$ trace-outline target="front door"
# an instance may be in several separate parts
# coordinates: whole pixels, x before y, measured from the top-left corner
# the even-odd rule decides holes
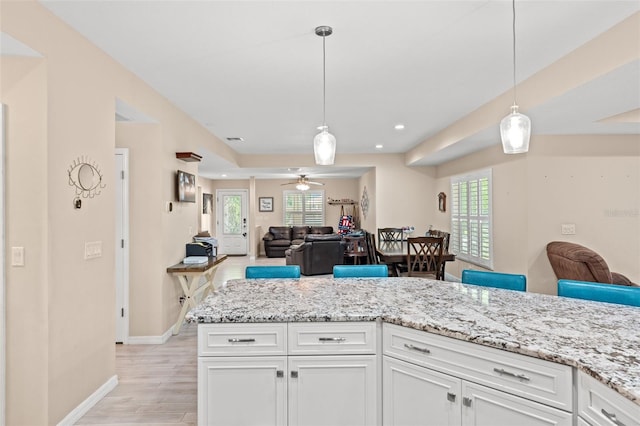
[[[248,244],[247,201],[248,197],[247,190],[216,190],[216,237],[218,241],[218,253],[230,255],[246,255],[248,251]]]

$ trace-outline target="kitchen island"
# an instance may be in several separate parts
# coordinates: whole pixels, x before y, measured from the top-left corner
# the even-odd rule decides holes
[[[640,404],[640,308],[496,289],[416,278],[360,279],[337,279],[321,277],[301,280],[230,280],[226,285],[187,314],[188,321],[203,323],[269,323],[370,322],[379,320],[384,324],[391,324],[551,362],[572,367],[615,391],[636,406]]]

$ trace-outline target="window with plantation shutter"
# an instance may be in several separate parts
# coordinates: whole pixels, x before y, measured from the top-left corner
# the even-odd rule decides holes
[[[450,251],[456,254],[456,258],[479,265],[493,270],[492,247],[491,206],[491,168],[476,173],[451,177],[451,222]]]
[[[284,224],[290,226],[304,225],[311,226],[324,226],[324,191],[308,191],[283,191],[284,209],[283,207],[284,217]]]

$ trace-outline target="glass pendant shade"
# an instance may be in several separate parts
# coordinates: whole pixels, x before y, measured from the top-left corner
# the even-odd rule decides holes
[[[321,165],[333,165],[335,156],[336,146],[336,138],[332,134],[328,132],[328,127],[324,126],[323,130],[314,137],[314,151],[316,164]]]
[[[531,129],[531,120],[525,115],[518,113],[518,106],[513,104],[511,114],[503,118],[500,124],[500,131],[504,154],[528,153]]]

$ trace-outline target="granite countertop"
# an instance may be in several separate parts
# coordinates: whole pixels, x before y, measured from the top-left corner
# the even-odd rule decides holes
[[[338,279],[322,277],[297,280],[276,279],[254,280],[231,280],[186,315],[190,322],[219,323],[338,321],[371,321],[381,317],[382,321],[577,367],[640,406],[640,308],[530,293],[519,292],[417,278],[396,278],[380,279],[362,278]]]

